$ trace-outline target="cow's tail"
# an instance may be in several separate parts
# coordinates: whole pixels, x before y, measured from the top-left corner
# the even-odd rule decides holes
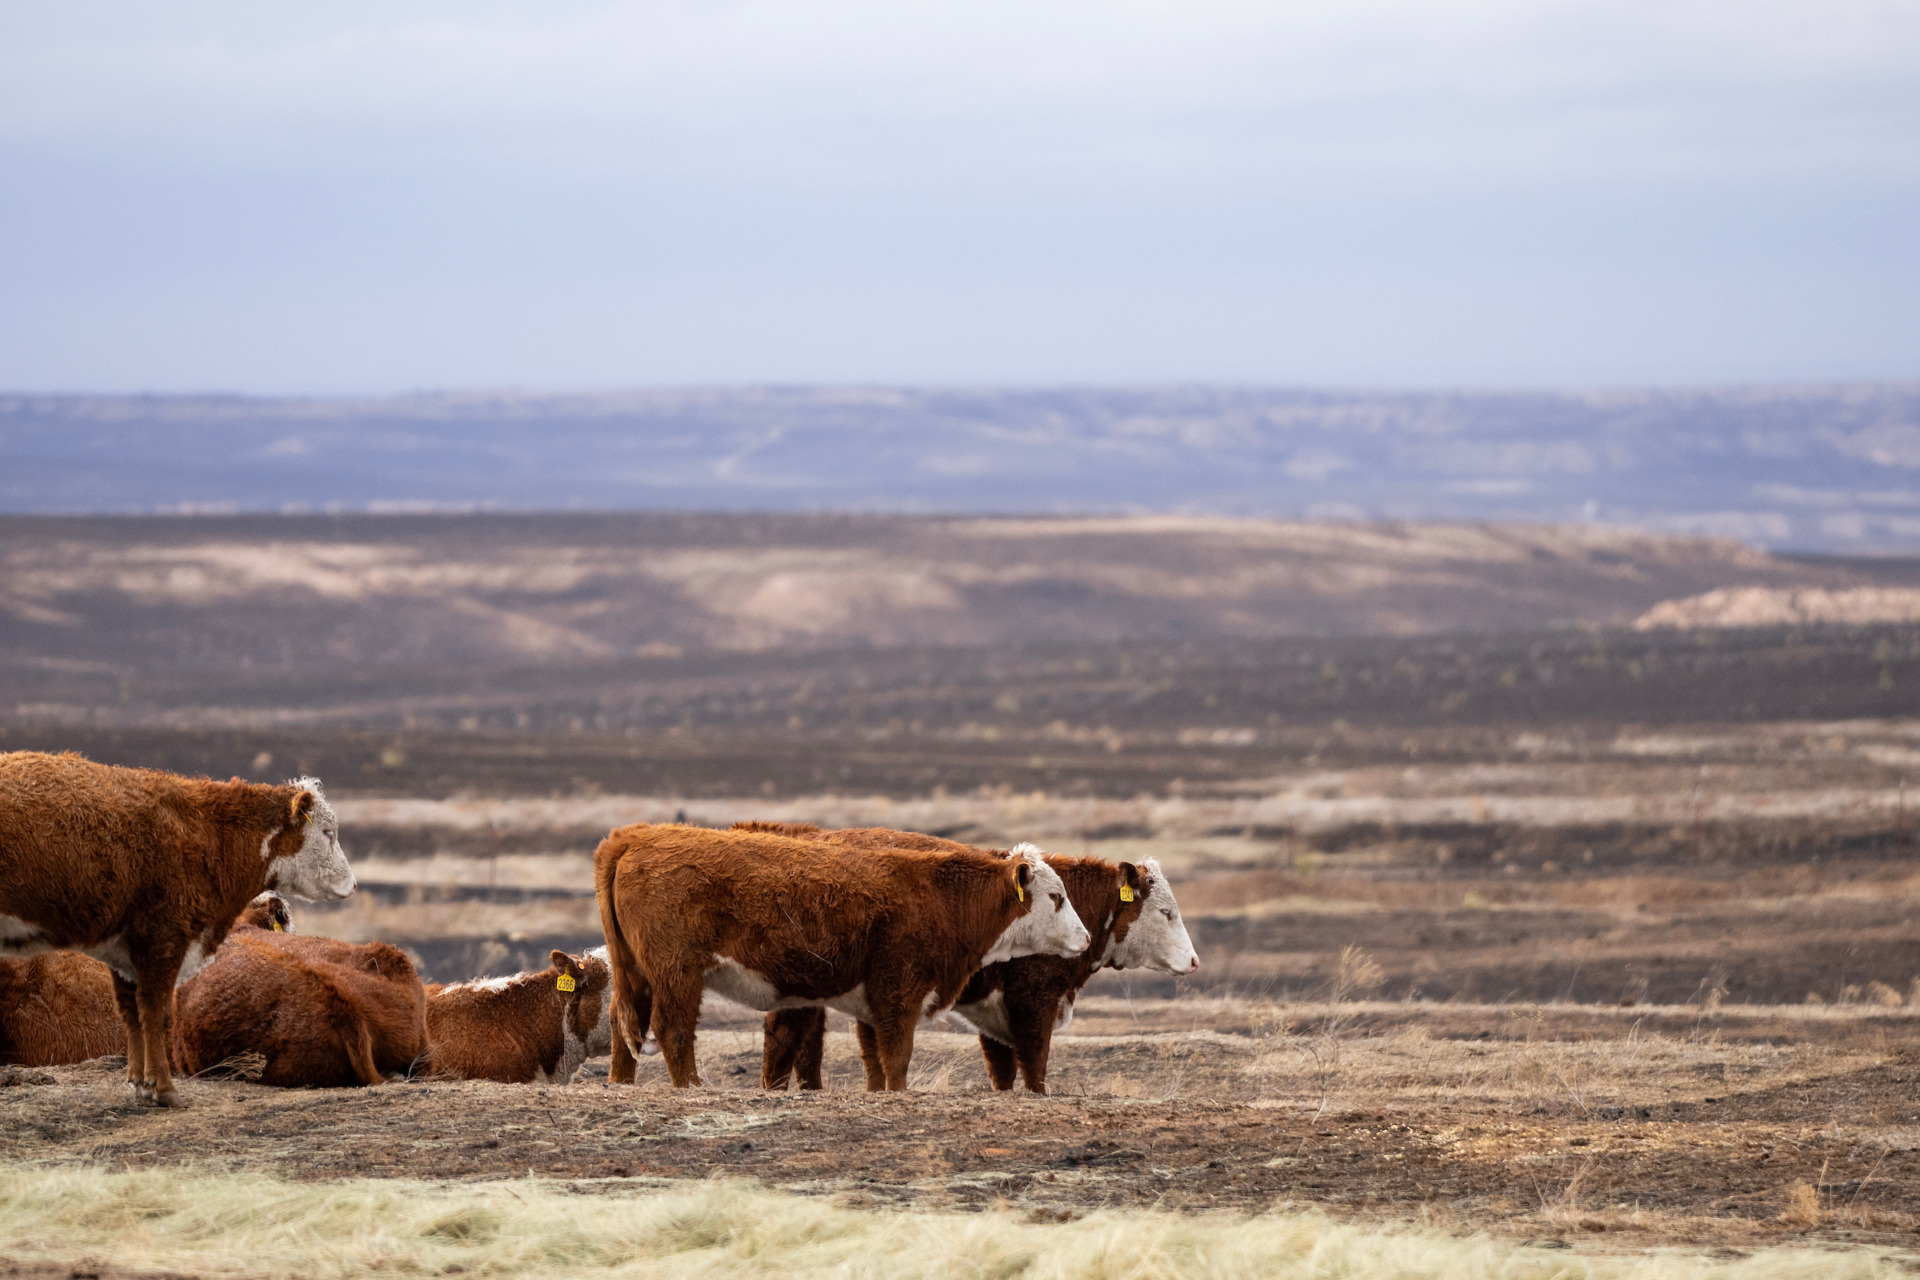
[[[363,1085],[377,1085],[383,1083],[385,1078],[379,1071],[375,1059],[373,1036],[367,1019],[356,1011],[352,1018],[352,1026],[344,1030],[342,1038],[344,1047],[355,1074]]]
[[[649,1028],[641,1021],[635,1001],[635,989],[646,984],[619,920],[616,902],[616,885],[620,850],[608,840],[595,853],[595,886],[611,977],[609,1020],[614,1039],[610,1079],[615,1083],[632,1083],[635,1059],[640,1053]]]
[[[385,1080],[376,1063],[373,1029],[367,1016],[348,992],[343,990],[332,978],[324,974],[316,974],[330,1008],[332,1027],[354,1075],[361,1085],[379,1085]]]

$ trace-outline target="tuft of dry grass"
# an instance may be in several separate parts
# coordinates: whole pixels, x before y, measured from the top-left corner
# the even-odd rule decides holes
[[[1872,1280],[1904,1274],[1899,1263],[1861,1251],[1764,1250],[1730,1260],[1681,1251],[1597,1257],[1570,1250],[1559,1239],[1524,1244],[1418,1228],[1345,1225],[1316,1213],[1183,1216],[1161,1211],[1101,1212],[1070,1222],[1033,1222],[1002,1212],[972,1214],[857,1210],[730,1181],[658,1187],[525,1181],[450,1184],[396,1179],[298,1183],[187,1170],[144,1172],[0,1166],[0,1251],[22,1260],[88,1261],[225,1276],[276,1274],[370,1279],[460,1274],[506,1280],[604,1275],[664,1280],[774,1276],[829,1276],[897,1280],[1022,1276],[1037,1280],[1209,1280],[1223,1278],[1457,1277],[1463,1280],[1791,1280],[1806,1277]]]

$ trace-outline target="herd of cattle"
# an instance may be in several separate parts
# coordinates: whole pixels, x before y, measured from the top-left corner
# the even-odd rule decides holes
[[[447,985],[424,985],[405,953],[383,942],[352,944],[297,933],[283,897],[341,900],[355,889],[333,811],[314,778],[273,786],[99,765],[72,754],[0,753],[0,1063],[51,1065],[125,1053],[129,1085],[144,1100],[180,1106],[174,1076],[229,1071],[280,1086],[369,1085],[408,1076],[568,1083],[588,1058],[610,1051],[612,1082],[633,1082],[639,1056],[658,1052],[675,1087],[698,1084],[694,1034],[706,992],[766,1012],[762,1086],[819,1089],[827,1008],[853,1016],[869,1089],[904,1089],[917,1026],[948,1013],[977,1030],[993,1086],[1043,1092],[1052,1033],[1070,1020],[1077,992],[1103,966],[1189,974],[1200,965],[1160,867],[1045,854],[1028,843],[1000,852],[891,829],[824,830],[807,824],[741,823],[728,830],[643,823],[611,831],[595,853],[595,888],[607,946],[576,956],[555,949],[547,971]]]

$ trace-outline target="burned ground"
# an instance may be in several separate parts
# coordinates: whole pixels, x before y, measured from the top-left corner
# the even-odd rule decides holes
[[[1363,1221],[1411,1219],[1619,1249],[1676,1244],[1741,1247],[1810,1239],[1914,1248],[1920,1216],[1920,1019],[1913,1012],[1666,1008],[1627,1013],[1562,1007],[1173,1001],[1141,1006],[1098,1000],[1056,1044],[1052,1096],[988,1092],[972,1037],[927,1032],[906,1095],[865,1095],[850,1034],[830,1035],[827,1092],[768,1095],[757,1090],[758,1036],[743,1019],[720,1017],[701,1037],[705,1089],[671,1091],[651,1059],[633,1088],[591,1078],[567,1088],[417,1081],[368,1090],[282,1091],[228,1081],[188,1082],[191,1110],[176,1117],[133,1105],[110,1062],[51,1070],[52,1083],[11,1088],[0,1159],[135,1167],[206,1165],[295,1177],[543,1178],[568,1181],[587,1191],[621,1182],[729,1176],[862,1206],[1009,1207],[1041,1220],[1074,1217],[1100,1208],[1258,1209],[1311,1203]]]

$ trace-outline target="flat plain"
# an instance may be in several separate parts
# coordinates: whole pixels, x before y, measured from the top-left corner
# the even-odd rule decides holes
[[[964,606],[850,605],[810,632],[742,631],[766,590],[849,589],[849,556],[903,555],[897,529],[726,527],[752,547],[753,583],[676,597],[684,618],[634,586],[381,596],[361,586],[483,557],[531,565],[594,529],[501,521],[299,526],[300,552],[215,574],[235,527],[186,521],[31,525],[0,575],[0,749],[77,749],[101,760],[267,778],[316,772],[337,803],[364,890],[340,907],[297,909],[301,929],[400,943],[437,980],[540,966],[547,949],[597,944],[589,855],[611,825],[766,818],[901,826],[999,847],[1027,838],[1058,851],[1160,863],[1176,887],[1205,967],[1192,978],[1102,973],[1056,1042],[1048,1097],[988,1092],[975,1040],[940,1026],[924,1031],[906,1097],[864,1095],[846,1023],[835,1017],[824,1094],[761,1094],[756,1019],[716,1000],[701,1033],[703,1090],[674,1093],[652,1059],[633,1088],[608,1087],[602,1062],[564,1089],[415,1080],[366,1091],[281,1092],[231,1080],[192,1081],[179,1117],[134,1108],[106,1063],[20,1073],[1,1093],[0,1161],[11,1167],[473,1182],[532,1177],[591,1196],[655,1194],[720,1176],[865,1211],[998,1212],[1039,1223],[1110,1213],[1325,1213],[1347,1223],[1473,1233],[1596,1257],[1672,1247],[1737,1254],[1808,1242],[1858,1260],[1920,1252],[1920,893],[1910,786],[1920,783],[1920,632],[1905,623],[1701,630],[1631,625],[1663,600],[1732,586],[1906,581],[1913,566],[1791,560],[1693,543],[1588,546],[1560,535],[1421,542],[1415,530],[1328,550],[1291,544],[1295,576],[1251,605],[1219,585],[1265,555],[1238,533],[1216,548],[1188,527],[1153,552],[1216,585],[1158,597],[1135,632],[1098,538],[1049,566],[1050,593],[958,595]],[[1439,548],[1486,605],[1484,628],[1392,577]],[[297,584],[316,564],[336,568],[330,619]],[[947,532],[915,526],[913,554],[955,569]]]

